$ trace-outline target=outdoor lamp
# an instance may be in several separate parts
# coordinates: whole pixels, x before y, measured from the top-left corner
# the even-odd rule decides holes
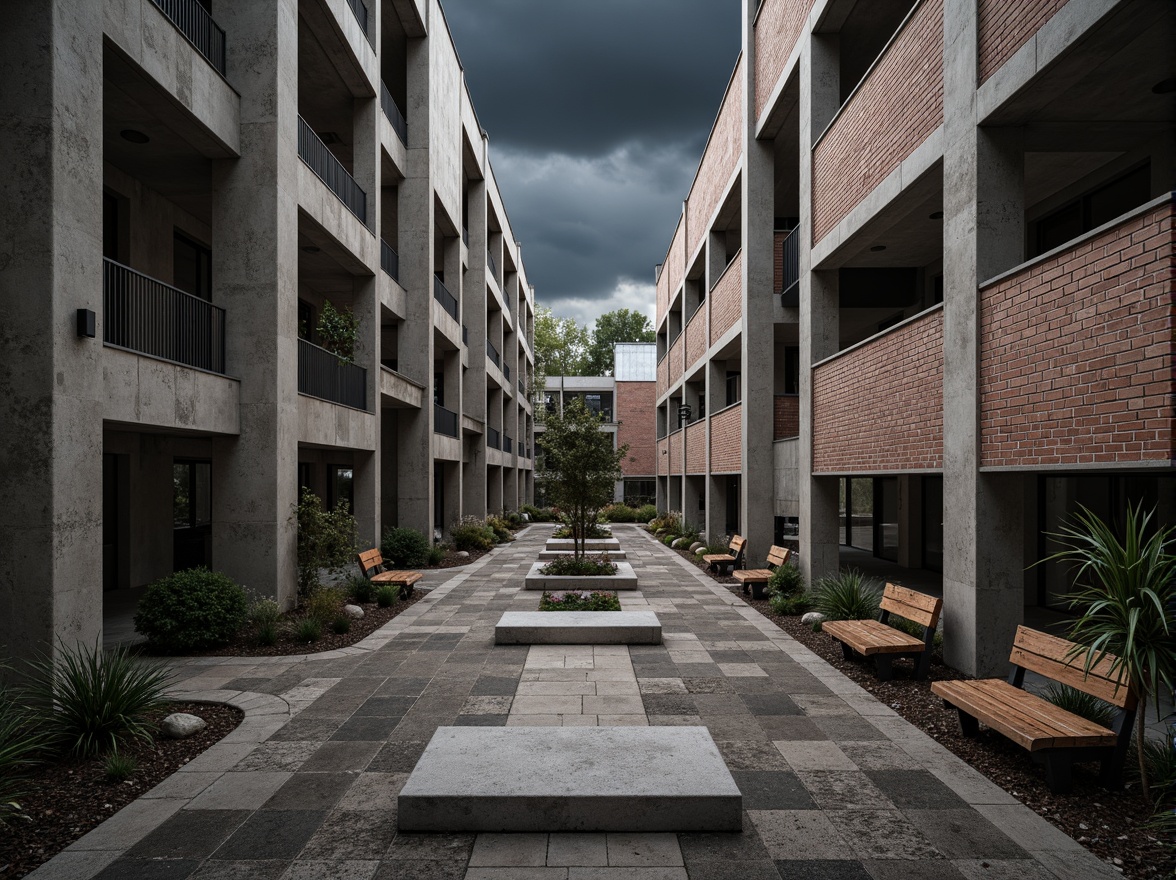
[[[688,404],[683,403],[678,408],[678,413],[680,425],[684,424],[689,421],[692,413],[692,407]]]

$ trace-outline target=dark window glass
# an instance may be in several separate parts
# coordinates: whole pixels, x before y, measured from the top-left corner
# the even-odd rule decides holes
[[[211,251],[183,234],[175,231],[173,247],[173,285],[181,290],[205,300],[211,300]]]
[[[109,193],[103,193],[103,256],[108,259],[118,261],[120,240],[119,232],[120,226],[120,211],[119,198]]]
[[[943,477],[927,476],[922,479],[923,503],[922,507],[923,523],[923,564],[925,568],[942,572],[943,548]]]
[[[343,466],[331,466],[331,479],[329,487],[329,504],[332,509],[340,508],[341,503],[345,502],[350,511],[354,512],[354,480],[352,467]]]
[[[1087,193],[1041,218],[1036,224],[1035,249],[1029,256],[1034,257],[1058,247],[1113,220],[1148,201],[1151,192],[1150,179],[1150,161]]]
[[[211,462],[193,461],[176,461],[173,465],[173,524],[175,528],[196,528],[211,525]]]
[[[315,310],[313,305],[309,302],[300,298],[298,301],[298,337],[307,341],[313,343],[315,339]]]

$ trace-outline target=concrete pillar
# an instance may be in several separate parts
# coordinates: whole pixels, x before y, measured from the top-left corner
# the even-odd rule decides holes
[[[0,643],[16,660],[56,651],[58,642],[94,644],[101,636],[102,585],[98,570],[102,556],[102,43],[103,5],[15,0],[0,6],[0,160],[4,169],[0,183],[0,308],[5,316],[0,334],[0,483],[9,502],[0,507]],[[78,338],[75,314],[79,308],[96,312],[98,338]]]
[[[945,185],[944,198],[944,612],[945,660],[949,665],[979,677],[1003,672],[1015,629],[1023,618],[1023,496],[1021,475],[981,473],[978,416],[978,282],[1020,263],[1024,247],[1023,152],[1018,131],[981,129],[975,122],[976,6],[972,0],[946,0],[944,24]]]
[[[490,426],[487,402],[486,342],[487,338],[487,244],[487,188],[484,180],[470,180],[466,200],[469,229],[469,278],[471,282],[462,292],[463,321],[468,330],[468,368],[463,372],[463,413]],[[463,488],[466,514],[484,516],[489,508],[486,439],[484,435],[474,439],[474,451],[465,470],[466,484]]]
[[[297,194],[298,190],[297,115],[298,14],[296,0],[276,0],[272,3],[225,5],[217,19],[234,38],[228,42],[229,68],[243,72],[233,80],[241,95],[242,158],[214,162],[212,188],[213,300],[226,309],[227,370],[241,378],[241,436],[215,441],[213,479],[213,554],[217,567],[236,580],[288,607],[296,596],[296,528],[291,519],[296,502],[297,419]]]
[[[371,274],[354,279],[352,308],[360,320],[355,362],[367,369],[367,403],[369,411],[376,413],[376,442],[379,449],[381,428],[380,403],[381,318],[376,276],[381,270],[378,264],[369,267]],[[376,232],[382,228],[382,202],[380,184],[380,162],[379,125],[382,114],[378,99],[365,97],[353,100],[353,176],[367,195],[367,225]],[[357,452],[353,472],[355,501],[354,505],[361,542],[378,545],[381,532],[380,494],[382,455]],[[373,27],[377,27],[379,9],[371,11]]]
[[[378,411],[381,426],[379,447],[380,465],[380,500],[381,530],[399,524],[397,481],[399,449],[399,417],[403,410],[386,408]]]

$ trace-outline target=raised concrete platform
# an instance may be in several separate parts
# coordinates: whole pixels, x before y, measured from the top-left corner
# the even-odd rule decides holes
[[[535,612],[504,612],[495,628],[495,644],[558,644],[563,645],[662,644],[662,627],[656,614],[651,611],[539,611]]]
[[[572,555],[572,550],[540,550],[538,558],[542,561],[547,561],[566,556]],[[623,560],[627,559],[626,551],[620,550],[615,551],[607,551],[609,559],[612,561]],[[596,551],[589,551],[594,554]]]
[[[637,577],[631,563],[624,561],[615,561],[618,572],[614,575],[573,576],[545,575],[539,573],[545,562],[535,562],[524,579],[524,590],[638,590]]]
[[[615,552],[621,549],[619,540],[615,538],[604,538],[602,539],[586,539],[584,543],[584,550],[590,553]],[[573,539],[561,539],[549,538],[545,545],[545,550],[567,554],[575,552],[575,543]]]
[[[683,727],[438,727],[398,798],[398,828],[405,832],[635,832],[741,831],[743,798],[706,727]]]

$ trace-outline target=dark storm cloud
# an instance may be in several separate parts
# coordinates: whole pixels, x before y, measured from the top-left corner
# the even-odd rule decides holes
[[[738,0],[442,0],[480,120],[490,134],[492,162],[515,233],[521,239],[528,272],[542,302],[565,314],[589,321],[604,311],[623,306],[652,312],[652,267],[662,259],[739,51],[740,7]]]

